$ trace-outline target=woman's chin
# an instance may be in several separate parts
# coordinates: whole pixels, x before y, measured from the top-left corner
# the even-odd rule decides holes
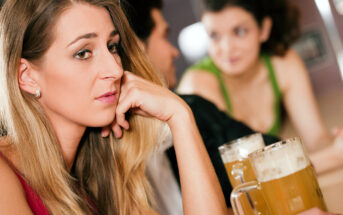
[[[226,75],[234,77],[238,77],[242,75],[243,73],[244,75],[244,72],[240,70],[233,69],[231,68],[232,69],[227,69],[225,72],[223,69],[223,73]]]
[[[111,125],[113,123],[115,116],[114,114],[108,116],[102,117],[92,118],[94,119],[88,122],[90,123],[87,123],[87,126],[90,127],[105,127]]]

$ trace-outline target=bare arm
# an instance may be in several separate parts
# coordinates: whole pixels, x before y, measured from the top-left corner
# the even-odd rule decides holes
[[[184,212],[186,214],[222,214],[224,210],[223,206],[225,206],[224,198],[215,173],[197,128],[191,110],[188,109],[184,112],[177,115],[169,123],[173,136],[174,144],[180,173],[180,177],[182,192]],[[195,208],[194,205],[198,205]]]
[[[313,152],[323,148],[331,144],[333,140],[333,138],[327,130],[321,117],[312,89],[310,80],[305,67],[299,56],[293,51],[289,51],[285,57],[283,64],[282,75],[284,83],[283,89],[284,103],[288,113],[295,127],[304,141],[309,152]]]
[[[330,134],[325,126],[320,114],[314,95],[312,91],[310,81],[304,65],[299,57],[295,52],[292,51],[285,56],[286,60],[285,61],[287,65],[283,71],[285,73],[286,85],[284,89],[284,101],[288,113],[295,126],[302,138],[310,154],[311,160],[315,168],[317,173],[321,173],[331,169],[333,169],[343,165],[343,157],[341,156],[343,152],[343,140],[338,134],[337,138]]]
[[[209,72],[200,70],[188,70],[183,76],[176,90],[180,94],[195,94],[200,96],[210,101],[214,104],[221,110],[226,111],[226,106],[223,100],[223,98],[219,83],[217,79],[214,75]]]
[[[322,173],[329,170],[334,169],[340,166],[343,166],[343,159],[342,155],[343,151],[343,133],[341,132],[342,133],[338,133],[333,144],[323,149],[310,154],[310,158],[315,169],[318,174]]]
[[[16,175],[3,159],[0,158],[0,195],[0,214],[6,214],[10,215],[15,214],[29,215],[33,215],[31,210],[26,200],[24,192],[22,187]]]

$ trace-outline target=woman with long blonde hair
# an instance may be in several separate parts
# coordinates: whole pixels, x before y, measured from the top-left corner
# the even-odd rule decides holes
[[[0,214],[153,214],[150,204],[153,200],[149,197],[149,186],[145,177],[145,161],[158,140],[157,136],[163,122],[167,123],[172,132],[180,171],[184,210],[184,214],[225,214],[225,203],[219,185],[189,108],[181,99],[164,87],[158,76],[153,72],[139,48],[118,3],[112,0],[6,0],[0,14],[0,127],[6,130],[6,135],[0,139]],[[108,135],[108,129],[102,129],[111,126],[113,131]]]

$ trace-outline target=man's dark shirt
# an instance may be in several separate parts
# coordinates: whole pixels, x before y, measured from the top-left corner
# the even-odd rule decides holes
[[[244,136],[255,133],[255,132],[244,124],[230,117],[225,113],[219,110],[215,105],[199,96],[193,95],[181,95],[180,97],[189,105],[192,110],[199,130],[213,165],[221,186],[222,190],[224,194],[227,206],[231,208],[230,199],[232,188],[218,150],[218,147],[223,144]],[[172,147],[165,152],[169,158],[175,175],[179,182],[179,177],[175,153],[174,147]],[[278,138],[268,135],[263,135],[266,146],[280,140]],[[195,178],[194,178],[194,180],[200,180]]]

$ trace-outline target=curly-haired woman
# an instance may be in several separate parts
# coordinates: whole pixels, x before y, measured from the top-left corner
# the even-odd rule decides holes
[[[321,149],[325,149],[321,155],[316,154],[314,161],[317,171],[322,172],[343,162],[319,162],[327,160],[326,154],[331,154],[334,161],[338,156],[335,144],[342,145],[342,137],[335,137],[328,132],[320,115],[312,89],[309,77],[303,62],[295,51],[290,48],[291,44],[296,40],[299,34],[298,22],[299,18],[299,11],[289,0],[204,0],[204,11],[202,17],[202,21],[210,39],[210,43],[208,52],[209,56],[189,68],[183,76],[178,89],[178,93],[197,94],[213,102],[217,107],[236,119],[245,123],[255,130],[273,135],[278,135],[282,121],[282,104],[299,134],[303,139],[309,152],[316,152]]]

